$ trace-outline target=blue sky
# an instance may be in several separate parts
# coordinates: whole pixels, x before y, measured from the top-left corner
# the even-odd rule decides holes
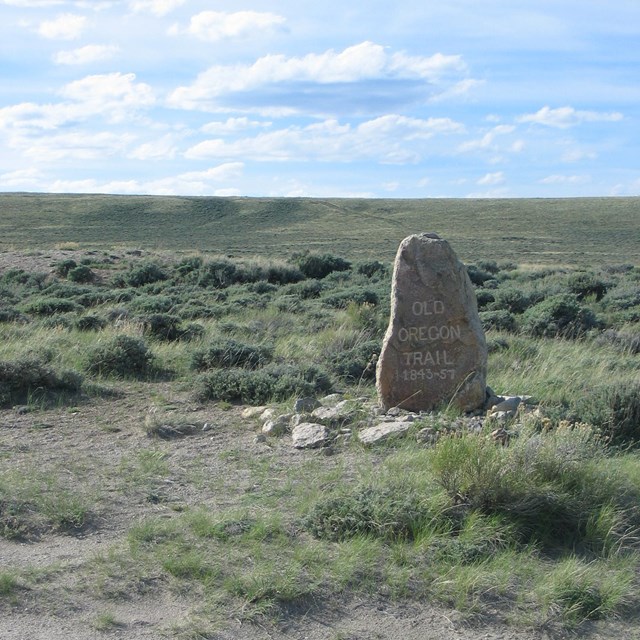
[[[640,195],[640,3],[636,0],[449,0],[344,2],[295,0],[208,2],[197,0],[0,0],[0,191],[145,194],[346,197],[544,197]]]

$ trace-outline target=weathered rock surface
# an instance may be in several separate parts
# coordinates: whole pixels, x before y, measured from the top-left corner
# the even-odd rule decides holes
[[[430,410],[449,403],[464,411],[472,411],[483,406],[486,395],[487,348],[477,309],[475,294],[465,268],[446,241],[435,234],[421,234],[408,237],[401,243],[396,257],[392,286],[390,320],[377,367],[377,387],[379,402],[384,409],[395,407],[413,411]]]
[[[293,447],[301,449],[320,447],[327,443],[330,437],[330,433],[328,429],[325,425],[314,423],[303,423],[296,426],[292,432]]]
[[[384,422],[365,429],[358,433],[358,438],[363,444],[372,445],[395,437],[399,437],[405,435],[412,425],[412,422],[406,421],[394,421],[392,422]]]

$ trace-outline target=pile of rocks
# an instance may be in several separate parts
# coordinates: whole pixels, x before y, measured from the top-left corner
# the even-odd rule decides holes
[[[385,411],[375,402],[367,398],[346,399],[340,394],[333,394],[319,399],[306,397],[297,399],[291,412],[281,413],[270,407],[251,407],[243,410],[243,418],[258,420],[262,425],[257,441],[266,442],[268,438],[290,435],[293,448],[300,449],[320,448],[339,443],[345,443],[355,438],[364,445],[370,446],[393,439],[414,434],[418,442],[428,445],[433,444],[444,434],[459,432],[481,432],[487,423],[496,427],[492,434],[495,440],[507,442],[509,435],[507,427],[513,419],[527,404],[530,398],[526,396],[497,396],[488,388],[486,411],[462,416],[452,421],[447,421],[432,412],[411,412],[394,407]]]

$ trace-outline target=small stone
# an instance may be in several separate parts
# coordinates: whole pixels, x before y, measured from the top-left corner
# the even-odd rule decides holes
[[[266,421],[271,419],[275,416],[275,412],[274,409],[270,408],[266,408],[260,413],[259,418],[262,421]]]
[[[271,436],[278,436],[284,434],[288,430],[290,421],[293,417],[292,414],[285,414],[279,416],[273,420],[269,420],[265,422],[262,428],[262,433]]]
[[[299,398],[295,401],[294,408],[295,413],[309,413],[311,412],[320,406],[320,402],[316,398],[312,397],[302,397],[304,398]]]
[[[412,423],[403,421],[398,421],[391,423],[381,423],[375,426],[367,428],[358,433],[358,438],[363,444],[370,445],[374,444],[396,437],[404,436],[412,425]]]
[[[294,428],[292,434],[293,446],[300,449],[313,448],[317,448],[325,445],[328,441],[330,436],[329,431],[325,425],[314,423],[302,423]]]
[[[259,417],[266,409],[266,406],[258,406],[254,407],[248,407],[243,410],[240,416],[245,419],[250,419]]]
[[[511,414],[511,415],[515,415],[518,408],[521,403],[521,398],[518,396],[511,396],[506,398],[492,407],[492,413],[497,412],[507,412]]]
[[[335,393],[326,396],[320,399],[320,404],[324,406],[335,406],[338,402],[342,401],[343,397],[341,394]]]
[[[254,441],[256,443],[264,443],[268,440],[267,439],[266,435],[261,433],[255,436]]]

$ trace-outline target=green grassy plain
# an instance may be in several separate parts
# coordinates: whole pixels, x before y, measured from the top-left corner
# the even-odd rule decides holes
[[[640,198],[502,199],[358,199],[181,197],[0,193],[0,250],[44,248],[75,241],[84,249],[128,245],[157,249],[284,257],[303,249],[337,254],[352,259],[392,260],[400,240],[413,233],[435,231],[450,242],[462,260],[470,262],[481,259],[514,260],[521,263],[584,265],[640,261]]]

